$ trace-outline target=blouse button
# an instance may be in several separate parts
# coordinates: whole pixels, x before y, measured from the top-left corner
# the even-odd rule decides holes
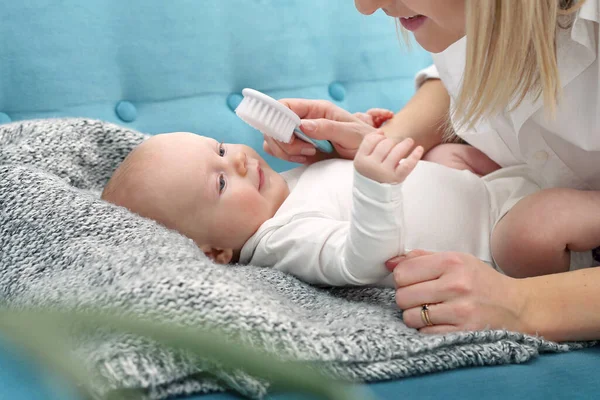
[[[548,152],[541,150],[536,152],[535,152],[533,156],[534,160],[538,163],[545,163],[548,159],[549,155]]]

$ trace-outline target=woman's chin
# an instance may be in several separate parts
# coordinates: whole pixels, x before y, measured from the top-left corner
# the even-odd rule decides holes
[[[442,52],[448,48],[450,44],[439,43],[439,41],[433,40],[420,40],[415,34],[415,38],[417,42],[422,48],[431,53],[437,54]]]
[[[462,36],[458,37],[454,40],[446,38],[441,38],[442,35],[437,34],[433,35],[422,32],[417,31],[414,35],[415,39],[420,46],[427,51],[434,54],[442,52],[462,38]]]

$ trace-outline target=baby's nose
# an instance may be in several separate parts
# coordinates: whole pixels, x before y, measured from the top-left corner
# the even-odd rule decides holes
[[[245,176],[247,172],[247,156],[245,152],[241,151],[236,154],[235,161],[235,168],[238,173],[242,176]]]

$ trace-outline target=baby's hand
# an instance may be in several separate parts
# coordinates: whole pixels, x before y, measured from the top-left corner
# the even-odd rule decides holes
[[[416,165],[423,155],[423,149],[420,145],[410,152],[415,142],[411,139],[406,139],[399,143],[392,139],[387,138],[380,132],[376,132],[368,135],[364,138],[359,148],[354,161],[354,167],[360,174],[368,178],[381,183],[397,184],[403,182]]]
[[[454,169],[463,170],[468,170],[479,176],[483,176],[495,171],[501,167],[481,151],[469,145],[464,144],[446,143],[437,145],[426,153],[423,158],[424,160],[440,164]]]
[[[384,123],[394,117],[394,113],[389,110],[377,108],[374,108],[369,110],[365,113],[360,112],[353,114],[358,118],[364,122],[376,128],[380,128]]]

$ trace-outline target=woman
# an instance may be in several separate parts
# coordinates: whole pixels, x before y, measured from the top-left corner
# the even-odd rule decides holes
[[[380,8],[413,34],[420,45],[434,54],[435,65],[419,74],[420,88],[410,102],[384,128],[389,137],[414,137],[416,143],[430,150],[440,143],[451,127],[458,136],[474,147],[457,146],[448,157],[452,167],[473,169],[473,150],[479,150],[502,167],[525,163],[540,172],[553,186],[600,191],[600,65],[598,61],[600,0],[355,0],[356,7],[362,14],[371,14]],[[388,267],[394,270],[397,305],[404,310],[405,324],[427,333],[438,333],[456,330],[505,329],[540,335],[556,341],[600,339],[600,313],[596,312],[600,297],[600,268],[593,268],[519,280],[504,276],[467,254],[414,252],[388,261]],[[282,101],[303,118],[302,129],[314,138],[332,140],[340,157],[351,158],[363,136],[375,128],[327,102],[292,99]],[[265,150],[280,158],[300,162],[312,162],[323,156],[299,141],[284,145],[265,138]]]

